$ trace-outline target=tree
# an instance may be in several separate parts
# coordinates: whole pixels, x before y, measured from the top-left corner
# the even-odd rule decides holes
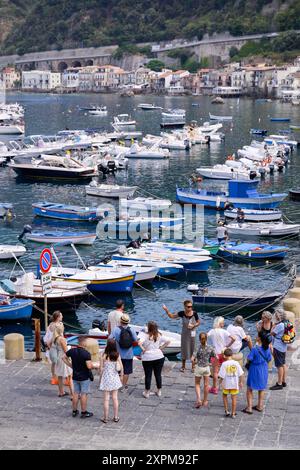
[[[165,66],[164,62],[161,61],[157,59],[152,59],[147,63],[147,67],[152,70],[158,72],[160,72]]]

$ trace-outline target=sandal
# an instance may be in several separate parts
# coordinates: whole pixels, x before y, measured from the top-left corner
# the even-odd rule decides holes
[[[115,417],[114,419],[113,417],[113,421],[116,423],[117,423],[121,420],[120,419],[119,417]]]
[[[254,406],[253,409],[261,413],[262,411],[263,413],[263,409],[259,409],[258,406]]]
[[[251,415],[254,413],[250,411],[246,408],[241,411],[246,414]]]
[[[62,397],[69,396],[69,393],[67,392],[62,393],[64,394],[59,394],[58,397]]]
[[[202,401],[198,402],[195,403],[195,408],[198,409],[201,407],[202,407],[203,403],[202,405]]]
[[[182,367],[180,370],[180,372],[184,373],[185,372],[185,368]]]
[[[108,422],[108,420],[104,418],[102,418],[101,421],[102,422],[105,424],[109,423]]]

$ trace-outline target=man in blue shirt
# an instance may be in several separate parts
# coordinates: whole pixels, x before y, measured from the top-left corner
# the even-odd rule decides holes
[[[129,376],[133,371],[133,356],[134,358],[133,347],[134,343],[137,343],[142,349],[141,343],[138,339],[135,330],[129,327],[130,318],[127,314],[123,314],[120,320],[120,326],[115,327],[109,337],[115,339],[117,344],[117,348],[122,360],[124,370],[123,381],[123,389],[120,391],[128,390],[128,382]]]
[[[286,381],[287,370],[286,363],[286,359],[287,345],[282,340],[285,330],[285,326],[284,322],[286,319],[286,315],[284,311],[279,310],[275,312],[275,325],[272,330],[271,334],[273,337],[273,350],[274,362],[276,367],[278,371],[278,380],[276,384],[269,389],[273,391],[276,390],[281,390],[287,386]]]

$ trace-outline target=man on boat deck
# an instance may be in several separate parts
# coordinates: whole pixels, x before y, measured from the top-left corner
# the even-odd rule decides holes
[[[225,212],[227,210],[232,210],[234,207],[233,203],[232,203],[227,199],[224,204],[224,208]]]

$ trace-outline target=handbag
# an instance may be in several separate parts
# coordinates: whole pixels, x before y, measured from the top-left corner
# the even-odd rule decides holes
[[[89,369],[89,378],[92,383],[94,381],[94,377],[93,373],[91,369]]]

